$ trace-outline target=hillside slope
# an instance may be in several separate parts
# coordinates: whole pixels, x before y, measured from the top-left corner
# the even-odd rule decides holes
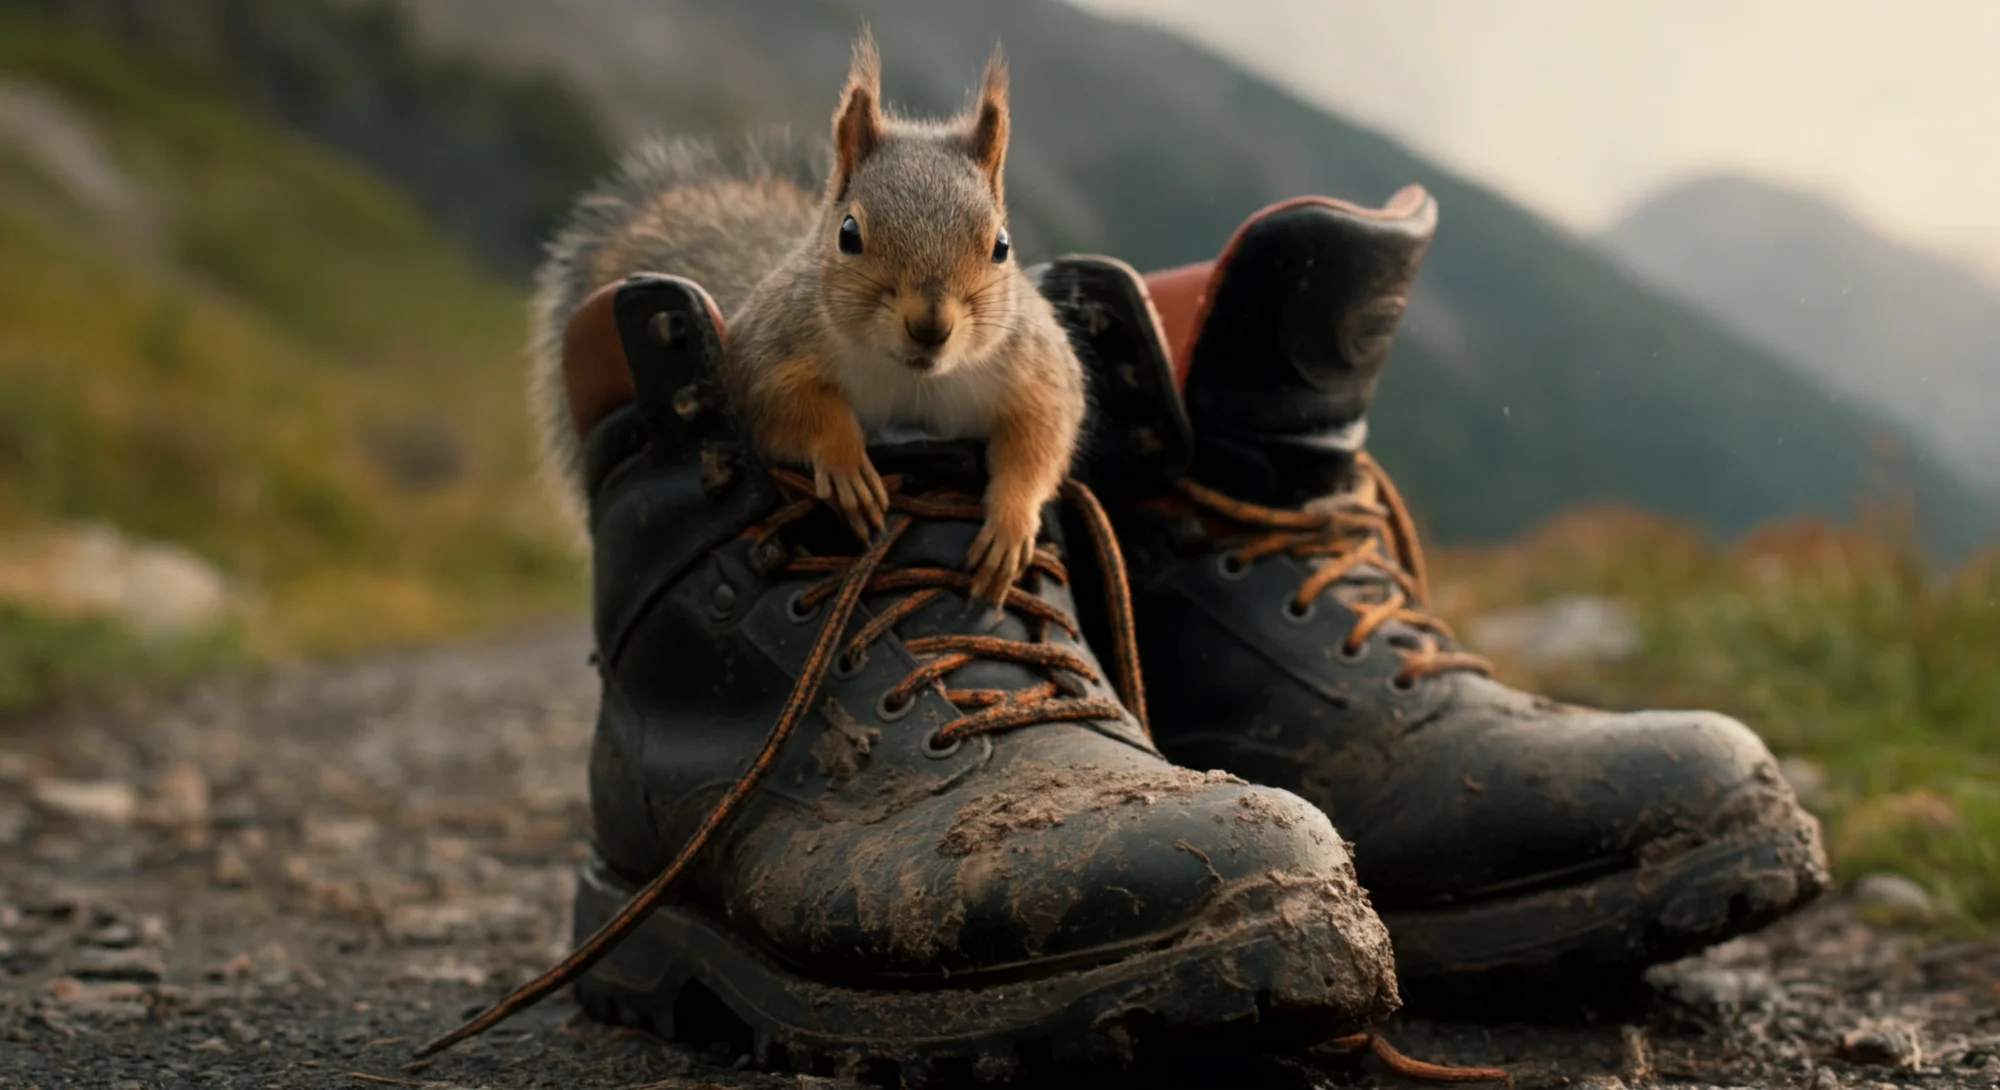
[[[175,542],[215,562],[262,603],[254,634],[272,651],[337,651],[427,639],[578,603],[581,582],[534,479],[521,377],[525,319],[516,290],[481,273],[396,193],[320,146],[251,121],[229,104],[102,42],[26,23],[0,22],[0,85],[40,129],[0,133],[0,536],[58,522],[105,520],[139,536]],[[77,176],[77,163],[94,164],[95,187]],[[50,147],[102,151],[65,158]]]
[[[2000,494],[2000,431],[1992,426],[2000,411],[2000,295],[1963,268],[1888,241],[1835,206],[1803,193],[1746,178],[1723,176],[1693,180],[1649,198],[1596,240],[1648,281],[1687,300],[1830,388],[1879,410],[1921,438],[1926,450],[1988,490]]]
[[[996,39],[1011,51],[1017,114],[1010,191],[1024,255],[1071,249],[1113,252],[1145,268],[1209,256],[1248,211],[1299,192],[1328,192],[1371,203],[1416,180],[1440,198],[1443,224],[1377,414],[1376,449],[1412,491],[1432,531],[1453,538],[1506,537],[1574,504],[1615,499],[1687,516],[1729,533],[1778,514],[1848,511],[1867,484],[1883,425],[1680,305],[1643,287],[1607,260],[1494,194],[1419,159],[1385,138],[1335,119],[1203,50],[1160,31],[1098,18],[1051,0],[983,3],[972,0],[411,0],[410,11],[431,38],[529,68],[562,71],[629,133],[652,127],[723,132],[753,121],[784,120],[816,130],[826,123],[854,29],[865,18],[881,38],[889,97],[922,111],[956,107]],[[1932,539],[1955,553],[1991,531],[1990,513],[1958,482],[1930,466],[1907,469]]]

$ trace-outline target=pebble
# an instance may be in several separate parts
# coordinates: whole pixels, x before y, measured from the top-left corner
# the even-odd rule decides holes
[[[351,854],[362,853],[377,840],[380,832],[379,824],[367,817],[324,818],[309,817],[303,823],[303,840],[309,847]]]
[[[190,1051],[227,1054],[233,1050],[219,1037],[209,1037],[191,1046]]]
[[[232,889],[249,887],[254,877],[250,864],[241,851],[233,844],[225,843],[216,851],[211,874],[214,884],[219,887]]]
[[[1907,877],[1890,873],[1864,875],[1855,882],[1851,892],[1852,899],[1862,914],[1885,919],[1890,922],[1911,923],[1926,922],[1936,918],[1939,910],[1935,899],[1921,886]]]
[[[1730,967],[1696,963],[1691,965],[1673,964],[1656,967],[1646,973],[1646,979],[1656,989],[1690,1006],[1709,1009],[1730,1010],[1770,1006],[1777,997],[1777,983],[1770,972],[1760,968]]]
[[[1874,1066],[1914,1068],[1922,1064],[1922,1047],[1916,1027],[1904,1021],[1891,1019],[1869,1023],[1843,1034],[1838,1043],[1840,1054],[1851,1062]]]
[[[94,980],[157,982],[164,977],[166,969],[164,962],[155,953],[140,949],[116,949],[88,948],[81,952],[72,974],[81,979]]]
[[[132,820],[138,808],[137,796],[130,785],[119,781],[92,781],[46,778],[33,781],[29,793],[35,803],[53,812],[74,818],[101,821],[113,824],[127,824]]]
[[[226,1032],[230,1039],[241,1045],[248,1045],[253,1044],[260,1039],[260,1034],[256,1029],[240,1019],[231,1019],[226,1028]]]
[[[161,775],[153,784],[153,801],[149,816],[159,824],[176,828],[190,829],[204,827],[208,823],[211,806],[210,788],[206,777],[192,765],[179,763]]]

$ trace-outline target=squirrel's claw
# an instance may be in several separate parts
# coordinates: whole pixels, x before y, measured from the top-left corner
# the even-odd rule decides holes
[[[861,540],[866,541],[886,527],[887,492],[871,463],[864,459],[857,468],[847,471],[834,470],[819,462],[814,463],[815,492],[836,507],[845,522]]]
[[[990,521],[983,525],[968,554],[968,564],[973,568],[972,591],[974,597],[997,606],[1004,603],[1007,591],[1025,572],[1033,557],[1034,534],[1005,536]]]

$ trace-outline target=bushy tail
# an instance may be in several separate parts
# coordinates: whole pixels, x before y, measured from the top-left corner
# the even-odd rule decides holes
[[[644,271],[684,276],[703,285],[726,315],[732,315],[752,288],[793,249],[807,241],[817,218],[816,179],[828,160],[825,147],[774,128],[753,134],[727,153],[707,141],[691,138],[650,138],[635,144],[608,179],[581,195],[546,252],[531,305],[531,398],[547,476],[581,542],[586,525],[580,444],[572,428],[562,369],[562,334],[572,312],[598,287]]]

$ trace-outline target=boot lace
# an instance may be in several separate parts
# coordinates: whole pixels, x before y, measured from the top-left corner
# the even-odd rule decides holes
[[[787,702],[747,770],[714,807],[668,866],[580,946],[555,966],[416,1054],[420,1060],[484,1032],[580,977],[653,913],[720,828],[736,813],[768,773],[836,667],[855,668],[871,646],[903,621],[948,594],[970,595],[971,575],[947,568],[884,564],[893,546],[917,520],[983,520],[980,497],[946,490],[906,495],[901,476],[888,476],[889,524],[858,556],[809,555],[789,549],[780,571],[819,578],[796,593],[787,606],[795,617],[808,617],[824,607],[826,613]],[[1064,482],[1061,498],[1081,515],[1103,569],[1119,702],[1090,698],[1073,678],[1095,681],[1097,676],[1087,659],[1047,639],[1054,628],[1080,638],[1076,620],[1018,585],[1009,588],[1003,606],[1030,620],[1032,639],[1026,641],[971,634],[921,636],[903,642],[919,665],[882,696],[882,710],[890,717],[909,707],[919,691],[932,686],[963,713],[939,728],[925,743],[939,750],[976,735],[1056,722],[1121,718],[1127,710],[1146,724],[1128,584],[1111,523],[1097,499],[1079,481]],[[744,531],[755,549],[776,543],[781,533],[825,507],[808,478],[778,469],[772,475],[788,500],[761,523]],[[1040,667],[1053,679],[1022,690],[950,688],[949,675],[981,659]],[[1068,576],[1057,554],[1040,545],[1023,580],[1045,578],[1066,584]],[[863,598],[894,600],[851,634],[847,631]]]
[[[1455,639],[1448,625],[1424,607],[1430,597],[1423,555],[1406,505],[1385,472],[1364,452],[1356,456],[1357,486],[1330,499],[1298,509],[1271,508],[1237,500],[1185,478],[1175,483],[1181,497],[1203,515],[1203,534],[1226,550],[1221,562],[1235,571],[1262,557],[1284,553],[1315,563],[1287,606],[1295,616],[1303,616],[1327,588],[1358,614],[1355,624],[1342,643],[1345,655],[1358,655],[1369,637],[1386,625],[1397,621],[1415,631],[1413,644],[1391,643],[1403,662],[1392,682],[1409,689],[1420,679],[1460,669],[1490,675],[1491,665],[1484,657],[1444,646]],[[1374,579],[1353,578],[1364,571],[1381,576]]]

